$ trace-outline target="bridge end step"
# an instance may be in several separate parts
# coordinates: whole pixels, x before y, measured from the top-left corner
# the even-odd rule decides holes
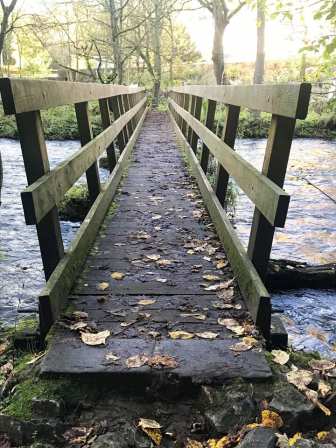
[[[271,371],[262,352],[255,350],[237,353],[229,348],[237,341],[231,338],[211,341],[199,340],[172,340],[150,341],[138,338],[130,339],[109,339],[105,347],[94,347],[85,345],[75,336],[63,337],[55,337],[41,367],[41,375],[93,375],[106,376],[119,382],[133,384],[135,379],[143,378],[146,382],[158,377],[176,380],[184,383],[203,384],[215,383],[232,378],[243,378],[247,380],[266,380],[272,377]],[[149,357],[159,354],[171,356],[177,362],[177,367],[173,369],[160,369],[152,368],[146,365],[136,368],[127,367],[126,362],[131,356],[142,355]],[[113,363],[107,360],[107,353],[111,353],[120,359]]]

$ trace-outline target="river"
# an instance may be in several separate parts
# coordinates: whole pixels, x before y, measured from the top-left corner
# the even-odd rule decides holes
[[[326,263],[336,261],[335,243],[336,239],[336,198],[336,142],[317,139],[295,139],[292,147],[285,187],[292,196],[285,229],[277,230],[271,258],[285,258],[304,261],[314,264]],[[4,182],[0,212],[0,303],[1,323],[12,324],[19,318],[18,309],[27,308],[36,308],[36,298],[44,282],[43,274],[35,228],[25,225],[20,197],[20,193],[25,187],[26,181],[20,147],[17,141],[6,139],[0,139],[0,144],[4,167]],[[327,356],[336,358],[336,291],[304,290],[296,290],[273,294],[273,303],[275,307],[284,311],[283,318],[290,337],[290,343],[298,349],[317,350]],[[238,188],[235,206],[235,223],[238,233],[246,244],[254,207]],[[266,139],[244,139],[237,142],[237,151],[260,170],[266,143]],[[77,141],[47,142],[49,158],[52,167],[67,157],[80,146]],[[78,227],[77,223],[61,222],[62,234],[67,247]]]

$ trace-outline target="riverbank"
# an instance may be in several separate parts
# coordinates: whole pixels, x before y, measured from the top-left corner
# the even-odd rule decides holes
[[[63,106],[54,109],[50,109],[46,111],[42,111],[45,135],[48,140],[74,140],[79,138],[75,113],[74,108],[70,106]],[[295,136],[305,138],[320,138],[331,139],[336,138],[336,115],[332,113],[326,113],[318,114],[315,112],[310,112],[305,120],[298,120],[296,127]],[[242,111],[238,131],[238,138],[262,138],[267,137],[269,130],[271,118],[269,114],[261,114],[258,118],[251,111]],[[13,117],[4,116],[1,110],[0,117],[0,138],[12,138],[17,139],[18,135],[15,120]],[[95,136],[102,131],[99,108],[97,104],[91,104],[90,107],[92,127]],[[224,119],[219,113],[218,119],[219,123],[223,123]]]
[[[219,384],[185,384],[176,379],[170,369],[161,368],[161,375],[154,374],[155,381],[151,384],[143,384],[140,380],[130,386],[124,382],[111,384],[108,378],[76,377],[49,378],[40,376],[40,368],[45,354],[32,345],[28,352],[14,347],[13,341],[27,326],[30,331],[35,324],[31,319],[20,324],[20,328],[4,330],[0,336],[0,375],[1,390],[0,413],[0,445],[6,447],[51,448],[55,447],[128,448],[151,448],[156,445],[165,448],[245,448],[255,446],[262,448],[288,447],[313,448],[333,448],[336,442],[336,376],[335,363],[319,359],[318,355],[291,351],[279,351],[265,352],[267,361],[272,371],[272,377],[262,381],[229,379]],[[118,359],[109,362],[123,362]]]

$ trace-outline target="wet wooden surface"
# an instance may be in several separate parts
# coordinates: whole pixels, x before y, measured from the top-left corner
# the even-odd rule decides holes
[[[135,148],[134,157],[117,198],[113,213],[108,215],[88,258],[85,267],[70,296],[70,309],[87,312],[89,326],[95,331],[109,330],[111,334],[105,346],[91,348],[81,341],[79,333],[72,331],[61,322],[55,326],[50,348],[42,367],[43,373],[105,373],[129,375],[156,370],[146,366],[129,369],[125,364],[129,356],[161,354],[173,357],[177,363],[176,369],[163,369],[183,378],[188,377],[200,382],[239,376],[250,378],[268,378],[271,374],[262,352],[261,345],[244,352],[233,351],[232,347],[242,339],[217,321],[222,318],[235,318],[246,330],[244,336],[257,336],[235,282],[216,290],[216,285],[231,281],[234,275],[226,262],[225,254],[205,210],[197,188],[188,174],[176,143],[167,114],[152,112],[147,117]],[[193,340],[172,340],[169,333],[180,330],[194,333]],[[204,339],[194,334],[206,332],[217,333],[216,340]],[[107,353],[113,353],[120,359],[115,363],[104,362]],[[123,273],[123,280],[112,279],[113,272]],[[149,305],[141,305],[141,300],[152,300]]]

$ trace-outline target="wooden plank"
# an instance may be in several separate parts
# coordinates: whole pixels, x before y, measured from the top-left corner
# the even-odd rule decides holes
[[[286,118],[286,117],[273,116],[264,159],[262,173],[280,187],[282,187],[284,183],[290,151],[295,129],[295,119]],[[271,252],[274,234],[274,226],[269,223],[259,211],[255,208],[251,229],[250,237],[248,247],[248,254],[262,279],[266,279],[268,264]]]
[[[97,233],[114,196],[125,168],[129,161],[130,156],[148,109],[149,108],[145,108],[137,127],[116,165],[108,180],[104,186],[81,226],[65,257],[60,262],[47,283],[39,298],[39,304],[41,312],[47,317],[41,324],[41,330],[42,336],[45,336],[53,323],[59,316],[68,295],[76,278],[83,266],[87,254],[96,237]]]
[[[249,108],[291,118],[298,118],[303,119],[307,117],[311,88],[311,84],[305,83],[299,84],[258,85],[240,86],[210,86],[192,85],[171,89],[175,92],[184,94],[195,95],[222,103]]]
[[[240,107],[236,106],[229,105],[228,108],[225,127],[223,135],[223,140],[230,148],[234,149],[234,147],[239,121]],[[225,200],[226,196],[229,179],[229,174],[222,165],[219,165],[217,176],[216,185],[216,194],[221,204],[224,205]]]
[[[26,221],[27,224],[33,224],[40,221],[51,209],[63,199],[65,193],[106,149],[121,131],[129,119],[142,109],[146,103],[146,98],[145,98],[127,113],[112,123],[110,127],[105,130],[83,147],[54,169],[39,179],[27,188],[22,194],[22,198]]]
[[[189,112],[193,117],[195,112],[196,98],[195,96],[190,96],[188,112]],[[190,144],[194,133],[192,127],[187,127],[187,135],[186,135],[188,143]]]
[[[90,123],[88,107],[88,102],[84,102],[75,104],[75,109],[80,139],[82,147],[89,143],[93,138],[92,128]],[[86,176],[88,188],[89,196],[92,202],[96,199],[100,192],[100,181],[97,160],[96,160],[86,169]]]
[[[205,125],[211,132],[213,127],[216,109],[217,104],[216,102],[212,100],[208,100],[208,105],[206,119]],[[205,173],[207,173],[208,168],[209,156],[209,150],[203,141],[202,147],[201,158],[201,159],[200,163],[202,168]]]
[[[190,101],[191,99],[190,95],[183,94],[182,97],[182,104],[181,108],[185,110],[189,110]],[[181,124],[181,128],[182,132],[186,137],[188,134],[188,127],[186,122],[181,115],[182,120]]]
[[[42,80],[21,79],[9,78],[2,78],[0,81],[0,90],[5,114],[7,115],[39,110],[69,104],[73,104],[87,101],[113,97],[117,95],[139,92],[145,90],[137,87],[130,87],[118,85],[95,83],[84,83],[64,81]]]
[[[196,157],[173,119],[172,120],[173,126],[179,143],[187,156],[193,173],[198,183],[203,199],[216,228],[219,237],[225,249],[226,253],[236,277],[247,307],[254,321],[259,328],[264,336],[268,338],[270,333],[271,311],[271,307],[270,296],[240,241],[227,216],[200,166]]]
[[[110,110],[109,107],[108,100],[106,99],[100,99],[99,101],[100,113],[101,113],[102,125],[103,129],[107,129],[111,124]],[[112,140],[112,143],[108,146],[106,150],[107,152],[107,156],[109,171],[112,172],[116,164],[116,157],[114,143]]]
[[[19,136],[26,173],[28,184],[32,184],[44,174],[50,170],[48,156],[44,136],[40,112],[38,111],[15,115],[19,132]],[[37,232],[40,248],[45,277],[47,280],[64,254],[64,250],[57,208],[51,206],[47,213],[37,226]]]
[[[171,104],[189,125],[195,130],[197,134],[203,141],[218,161],[235,180],[245,193],[272,225],[283,227],[285,222],[289,203],[289,195],[239,155],[232,150],[232,148],[225,143],[218,137],[210,131],[199,121],[194,118],[170,99]]]

